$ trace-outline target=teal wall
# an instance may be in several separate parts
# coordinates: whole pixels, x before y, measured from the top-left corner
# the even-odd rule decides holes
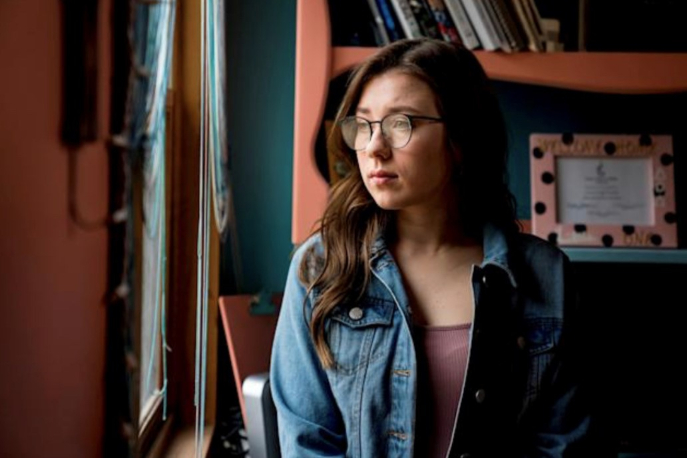
[[[235,0],[227,2],[227,15],[228,131],[240,254],[242,260],[243,282],[242,292],[253,293],[263,290],[268,292],[283,291],[292,245],[290,241],[291,221],[292,171],[296,0],[264,0],[257,2]],[[220,286],[221,294],[234,293],[231,269],[231,251],[225,242],[223,250]]]

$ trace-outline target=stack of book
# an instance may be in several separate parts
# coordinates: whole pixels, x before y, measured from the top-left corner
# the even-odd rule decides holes
[[[471,50],[501,51],[509,53],[523,51],[542,52],[563,51],[565,47],[560,38],[560,18],[542,16],[534,0],[329,0],[330,13],[334,46],[381,46],[402,38],[415,38],[425,36],[460,43]]]

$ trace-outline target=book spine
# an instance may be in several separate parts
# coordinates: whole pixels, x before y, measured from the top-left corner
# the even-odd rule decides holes
[[[510,0],[514,11],[515,11],[518,21],[524,31],[526,40],[527,48],[533,52],[541,52],[543,49],[540,44],[535,30],[525,9],[524,0]]]
[[[462,43],[460,36],[447,10],[443,0],[427,0],[427,3],[437,23],[438,28],[445,41]]]
[[[492,25],[482,2],[484,0],[462,0],[464,6],[467,14],[474,27],[484,50],[493,51],[499,49],[498,37]]]
[[[535,4],[533,0],[522,0],[524,7],[525,12],[532,27],[535,34],[538,49],[544,52],[545,48],[545,40],[543,28],[539,14]]]
[[[507,41],[512,51],[520,51],[525,48],[525,44],[516,25],[512,14],[506,4],[506,0],[491,0],[493,8],[499,21],[501,24]]]
[[[499,5],[504,11],[505,18],[509,25],[509,28],[513,34],[516,45],[518,51],[528,51],[528,40],[523,26],[516,11],[512,0],[498,0]]]
[[[422,34],[427,37],[438,39],[442,39],[442,37],[437,26],[437,24],[432,15],[429,9],[423,0],[408,0],[409,5],[420,27]]]
[[[480,43],[475,31],[460,0],[445,0],[445,4],[449,12],[452,17],[457,30],[465,47],[469,49],[476,49],[480,47]]]
[[[485,0],[483,3],[483,8],[485,9],[493,28],[496,33],[498,47],[505,52],[511,53],[513,50],[510,45],[504,26],[499,17],[494,6],[494,0]]]
[[[391,0],[392,5],[405,34],[409,38],[419,38],[423,36],[421,29],[414,16],[409,4],[408,0]]]
[[[376,25],[376,35],[378,35],[378,39],[381,43],[381,45],[385,45],[391,43],[385,26],[383,17],[382,17],[378,7],[375,0],[367,0],[371,13]]]
[[[404,38],[404,35],[399,23],[390,5],[387,0],[376,0],[378,5],[378,9],[379,9],[384,21],[390,41],[395,41]]]

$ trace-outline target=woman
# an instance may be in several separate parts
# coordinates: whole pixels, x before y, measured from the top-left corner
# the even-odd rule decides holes
[[[318,231],[297,250],[291,265],[273,347],[270,385],[277,410],[282,455],[288,457],[549,457],[590,456],[589,416],[580,363],[575,294],[570,277],[570,262],[562,252],[541,239],[519,233],[513,199],[505,183],[506,135],[499,105],[475,56],[461,46],[429,39],[395,41],[361,64],[352,76],[329,138],[329,147],[351,171],[334,186]]]

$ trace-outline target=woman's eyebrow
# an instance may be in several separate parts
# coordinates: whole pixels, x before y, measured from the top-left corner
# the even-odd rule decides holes
[[[418,108],[408,105],[398,105],[396,106],[392,106],[387,109],[387,114],[394,113],[406,113],[408,112],[417,114],[422,112]],[[363,107],[357,107],[356,112],[358,114],[370,115],[370,109]]]

